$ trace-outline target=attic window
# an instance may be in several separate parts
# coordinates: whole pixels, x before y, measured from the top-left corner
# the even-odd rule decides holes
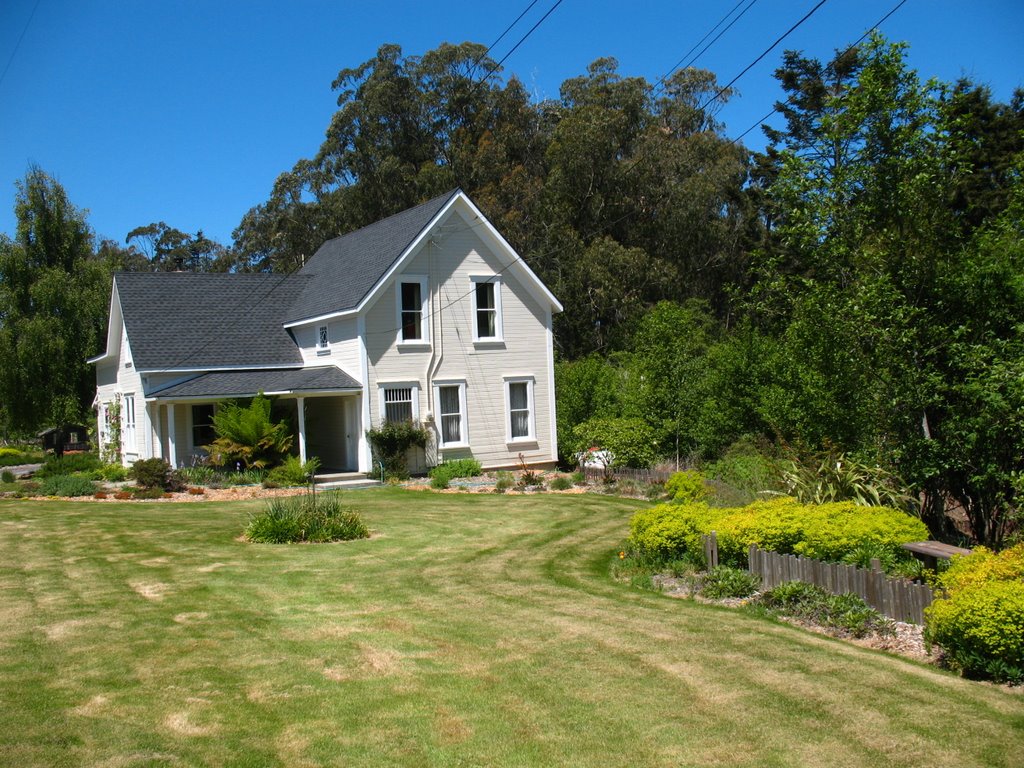
[[[329,349],[329,340],[328,325],[322,325],[318,327],[317,336],[317,349],[318,353],[326,353]]]

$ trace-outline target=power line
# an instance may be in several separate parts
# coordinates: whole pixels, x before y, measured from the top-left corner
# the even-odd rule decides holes
[[[666,86],[666,80],[676,71],[681,68],[687,68],[691,66],[738,21],[743,17],[758,0],[750,0],[749,4],[717,35],[701,50],[683,65],[688,56],[699,46],[727,19],[747,0],[739,0],[735,6],[710,30],[664,75],[654,85],[652,95],[656,95],[659,90],[664,90]]]
[[[26,34],[30,26],[36,12],[40,4],[41,0],[36,0],[32,10],[8,60],[0,77],[0,85],[2,85]]]
[[[505,30],[497,37],[477,59],[470,71],[467,77],[472,77],[481,62],[490,52],[519,22],[540,0],[532,0],[513,22],[507,26]]]
[[[901,0],[871,27],[864,32],[859,39],[846,48],[837,58],[841,58],[845,56],[867,38],[870,34],[878,29],[881,25],[907,2],[907,0]],[[775,113],[779,111],[781,104],[777,103],[770,111],[740,134],[730,141],[730,144],[735,144],[757,127],[761,125]]]
[[[501,67],[501,66],[518,48],[561,4],[565,0],[557,0],[550,9],[536,22],[505,55],[502,59],[497,62],[484,76],[479,82],[482,84],[484,82]]]

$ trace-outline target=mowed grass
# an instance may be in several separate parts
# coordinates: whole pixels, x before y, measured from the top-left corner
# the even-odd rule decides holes
[[[1024,698],[1019,692],[959,679],[949,674],[733,611],[673,599],[612,582],[608,565],[638,503],[597,496],[446,495],[383,489],[347,493],[375,533],[370,540],[324,545],[251,545],[238,538],[256,502],[171,504],[0,502],[0,766],[182,766],[427,766],[1024,766]]]

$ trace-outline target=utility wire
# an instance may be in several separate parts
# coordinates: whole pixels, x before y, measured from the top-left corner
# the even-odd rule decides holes
[[[691,66],[747,12],[758,0],[750,0],[749,4],[717,35],[702,49],[686,62],[686,60],[712,33],[747,0],[740,0],[737,4],[710,30],[664,75],[656,82],[652,90],[652,95],[656,95],[667,87],[667,79],[680,68],[687,68]]]
[[[491,77],[501,66],[518,48],[561,4],[565,0],[557,0],[550,9],[536,22],[505,55],[502,59],[497,62],[484,76],[479,82],[481,84]]]
[[[0,85],[1,87],[20,47],[31,24],[35,14],[40,4],[41,0],[36,0],[31,12],[8,60],[0,77]]]
[[[540,0],[532,0],[513,22],[500,34],[476,60],[468,75],[471,79],[475,73],[481,62],[490,52],[519,22]]]
[[[906,0],[901,0],[871,27],[865,31],[859,39],[845,49],[837,58],[841,58],[845,56],[867,38],[871,33],[875,31],[898,10],[908,1]],[[757,127],[761,125],[774,114],[779,111],[783,104],[777,103],[770,111],[740,134],[731,140],[730,144],[735,144]]]

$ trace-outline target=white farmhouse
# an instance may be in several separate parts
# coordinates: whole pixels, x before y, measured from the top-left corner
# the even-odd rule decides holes
[[[263,394],[275,398],[276,412],[293,423],[300,458],[318,457],[326,470],[368,473],[374,469],[366,431],[384,421],[413,419],[431,429],[432,444],[411,461],[414,472],[450,458],[474,457],[486,468],[517,466],[520,456],[531,466],[556,462],[552,317],[562,306],[461,190],[457,190],[326,243],[296,274],[119,273],[114,277],[106,352],[90,361],[97,365],[97,407],[101,442],[120,453],[123,463],[161,456],[177,467],[194,460],[213,439],[212,418],[219,402]]]

